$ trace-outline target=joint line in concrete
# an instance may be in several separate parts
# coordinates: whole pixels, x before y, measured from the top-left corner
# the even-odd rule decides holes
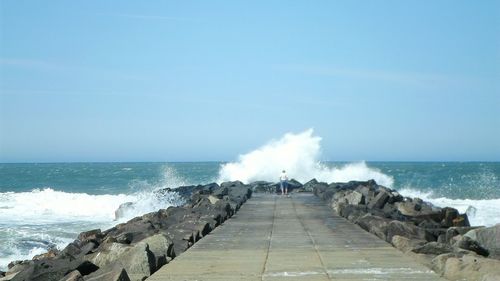
[[[274,197],[273,216],[273,217],[270,234],[269,233],[269,238],[268,245],[264,262],[263,267],[261,274],[261,280],[263,281],[264,279],[264,274],[267,270],[267,266],[269,254],[271,246],[271,243],[275,225],[276,213],[277,205],[276,201],[277,201],[276,197]]]
[[[326,267],[317,245],[313,237],[310,232],[306,227],[304,223],[302,218],[299,215],[297,211],[295,202],[292,196],[292,203],[293,209],[300,223],[304,230],[307,234],[313,245],[315,251],[321,264],[321,266],[325,274],[329,280],[333,280],[329,273]]]

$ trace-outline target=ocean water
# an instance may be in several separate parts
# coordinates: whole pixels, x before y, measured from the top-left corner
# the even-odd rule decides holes
[[[62,248],[75,239],[81,231],[97,228],[106,229],[135,216],[182,203],[175,194],[159,195],[155,191],[168,187],[174,188],[183,185],[239,180],[246,182],[258,180],[277,181],[282,169],[286,169],[289,176],[304,183],[313,178],[327,182],[375,179],[378,183],[395,189],[406,196],[422,198],[438,206],[452,206],[463,212],[468,211],[472,225],[493,225],[500,222],[500,162],[327,162],[321,161],[320,137],[314,136],[312,130],[297,134],[288,134],[277,140],[273,140],[256,149],[241,155],[233,162],[155,163],[90,163],[0,164],[0,269],[4,270],[11,260],[31,259],[33,255],[42,253],[53,247]],[[113,212],[124,202],[133,202],[135,208],[117,221]]]

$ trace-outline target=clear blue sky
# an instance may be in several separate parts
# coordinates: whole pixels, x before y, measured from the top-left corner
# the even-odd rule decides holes
[[[162,161],[229,160],[289,131],[300,132],[312,126],[322,139],[323,159],[333,160],[500,160],[500,1],[146,1],[44,1],[0,0],[0,162],[67,161]]]

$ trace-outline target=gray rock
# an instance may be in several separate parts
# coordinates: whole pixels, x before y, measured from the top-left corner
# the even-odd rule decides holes
[[[365,198],[363,194],[357,191],[353,191],[345,195],[345,197],[344,197],[348,204],[354,205],[358,205],[366,203],[365,202]]]
[[[90,273],[89,271],[98,269],[97,267],[91,263],[87,261],[76,260],[66,259],[47,259],[45,260],[36,260],[31,263],[30,262],[30,266],[17,273],[11,280],[14,281],[33,280],[42,281],[57,281],[63,278],[67,273],[79,268],[83,271],[86,271]]]
[[[96,246],[97,245],[93,242],[89,242],[79,243],[73,242],[69,244],[61,251],[60,256],[64,258],[78,259],[79,258],[91,252]]]
[[[497,225],[491,227],[479,228],[471,230],[464,235],[476,241],[482,246],[490,251],[490,257],[500,258],[500,224],[495,224]]]
[[[473,229],[475,229],[478,227],[451,227],[446,230],[446,231],[444,239],[444,242],[449,243],[452,239],[454,237],[458,235],[463,235]]]
[[[489,251],[481,246],[478,242],[474,240],[467,236],[461,236],[461,238],[453,245],[455,246],[462,249],[474,252],[479,255],[487,257],[489,256]]]
[[[83,277],[78,270],[74,270],[66,275],[61,279],[58,281],[82,281],[84,280]]]
[[[93,241],[99,241],[101,237],[102,239],[102,234],[100,229],[93,229],[95,230],[86,231],[79,234],[78,239],[78,240],[82,242]]]
[[[101,268],[97,271],[89,275],[84,277],[84,281],[131,281],[126,271],[121,265],[117,264],[112,264],[112,265]]]
[[[434,214],[441,216],[441,212],[440,210],[436,208],[434,209],[430,206],[419,200],[405,200],[407,201],[400,202],[396,202],[395,205],[398,211],[402,214],[406,216],[412,217],[423,216],[428,216]]]
[[[446,278],[450,280],[467,280],[490,281],[496,281],[500,280],[500,261],[498,260],[486,258],[473,254],[463,254],[449,253],[447,254],[443,254],[436,257],[432,260],[432,269],[441,274]]]
[[[358,219],[356,223],[362,228],[369,232],[374,234],[385,241],[387,238],[387,226],[389,225],[390,221],[390,220],[369,214],[367,214]]]
[[[422,240],[409,239],[409,238],[397,235],[394,235],[392,238],[391,243],[393,246],[403,252],[407,252],[412,250],[427,243],[426,241]]]
[[[388,242],[392,241],[393,236],[397,235],[413,239],[429,241],[433,241],[434,237],[425,231],[425,230],[410,223],[393,220],[387,226],[387,240]]]
[[[352,205],[344,203],[340,203],[335,206],[335,208],[336,212],[340,215],[344,217],[353,222],[355,222],[361,217],[367,214],[367,207],[363,205]]]
[[[440,255],[441,254],[449,253],[453,252],[453,248],[450,245],[442,243],[436,242],[429,242],[422,245],[418,246],[411,250],[412,252],[422,254]]]
[[[162,234],[157,234],[147,238],[138,243],[144,243],[148,245],[150,250],[153,254],[155,258],[155,271],[162,267],[163,265],[167,264],[168,256],[171,251],[173,246],[172,241]]]
[[[132,281],[137,280],[143,280],[149,276],[156,271],[156,262],[154,254],[149,250],[149,246],[145,243],[138,243],[120,257],[120,263],[125,269],[129,277]]]
[[[454,226],[459,227],[466,227],[470,226],[468,218],[466,214],[459,214],[458,210],[449,207],[445,207],[442,211],[443,211],[444,217],[442,221],[441,220],[441,225],[444,227],[450,227]]]
[[[143,278],[150,276],[156,269],[156,259],[153,253],[150,251],[147,243],[138,243],[135,245],[128,245],[117,243],[112,243],[104,248],[102,248],[100,252],[95,253],[88,257],[88,260],[100,267],[108,266],[114,263],[119,263],[126,271],[131,280],[143,280]]]
[[[368,207],[371,208],[373,208],[382,209],[386,203],[387,203],[391,195],[387,192],[385,191],[381,191],[368,203]]]

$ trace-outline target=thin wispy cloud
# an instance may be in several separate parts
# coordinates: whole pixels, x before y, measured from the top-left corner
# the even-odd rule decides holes
[[[168,21],[183,21],[187,22],[198,21],[194,18],[182,17],[162,16],[158,15],[133,14],[119,13],[115,13],[117,14],[100,14],[98,15],[104,16],[117,17],[133,19],[143,20],[147,20]]]
[[[356,69],[333,66],[319,65],[293,64],[279,64],[273,66],[274,69],[282,71],[297,72],[314,75],[337,77],[368,81],[374,81],[389,82],[403,84],[407,84],[415,86],[424,86],[432,84],[446,84],[455,83],[459,81],[464,81],[464,79],[449,76],[444,74],[409,72],[401,72],[389,71],[381,69]]]
[[[31,68],[52,69],[56,69],[61,68],[61,66],[53,63],[41,60],[30,59],[20,58],[0,58],[0,66],[10,66],[14,67]]]

